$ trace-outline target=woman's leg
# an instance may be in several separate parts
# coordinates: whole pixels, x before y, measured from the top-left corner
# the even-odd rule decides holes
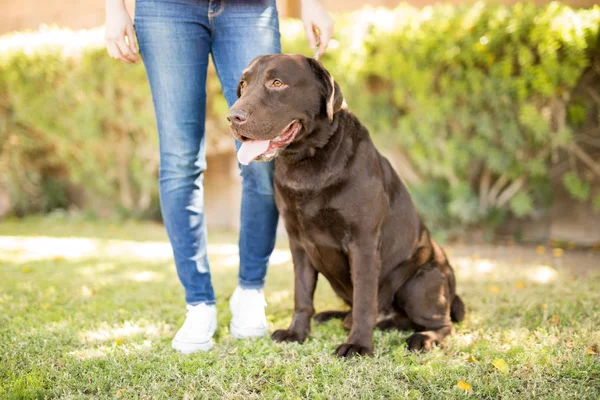
[[[141,53],[150,83],[158,127],[160,151],[160,195],[162,215],[173,250],[178,276],[185,289],[185,298],[188,305],[196,305],[201,303],[214,304],[215,300],[208,264],[203,192],[203,172],[206,166],[205,155],[205,117],[206,95],[205,91],[208,56],[211,45],[211,35],[208,18],[208,2],[189,1],[167,2],[159,0],[138,0],[136,6],[135,27]]]
[[[229,1],[211,1],[212,8],[209,12],[209,18],[213,34],[212,55],[227,102],[230,106],[237,100],[236,89],[242,72],[256,56],[281,53],[278,16],[274,0],[259,0],[255,1],[229,0]],[[264,286],[267,264],[275,243],[278,214],[274,201],[273,184],[273,163],[252,162],[247,166],[241,166],[242,186],[241,224],[239,241],[240,259],[239,282],[241,287],[247,289],[259,289]],[[236,141],[236,149],[241,145]]]

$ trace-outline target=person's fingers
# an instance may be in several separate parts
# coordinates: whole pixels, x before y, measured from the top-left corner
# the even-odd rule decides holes
[[[137,61],[137,57],[131,50],[123,38],[117,41],[116,44],[122,55],[128,62],[134,63]]]
[[[313,50],[316,46],[316,39],[315,34],[313,30],[313,27],[312,22],[309,22],[305,21],[304,23],[304,27],[307,38],[310,46]]]
[[[107,43],[107,46],[109,50],[109,54],[110,54],[112,58],[125,62],[130,63],[130,61],[124,57],[116,43],[116,42],[112,41]]]
[[[127,30],[127,38],[129,47],[133,53],[133,54],[137,54],[137,50],[136,39],[135,31],[133,27],[133,25],[128,25]]]
[[[329,43],[333,36],[334,27],[332,22],[329,22],[325,23],[321,30],[321,45],[319,51],[319,55],[323,55],[327,48]]]
[[[327,48],[331,38],[331,33],[325,29],[321,35],[321,44],[319,50],[319,56],[323,55]]]

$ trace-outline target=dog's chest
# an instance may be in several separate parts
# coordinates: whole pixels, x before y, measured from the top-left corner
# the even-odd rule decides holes
[[[309,192],[285,196],[279,189],[277,199],[278,207],[283,218],[291,241],[294,241],[304,249],[312,265],[330,281],[338,281],[348,274],[347,246],[350,236],[348,222],[341,213],[336,205],[325,201],[319,193]]]

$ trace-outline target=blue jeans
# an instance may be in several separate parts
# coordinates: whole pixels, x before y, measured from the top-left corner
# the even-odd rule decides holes
[[[256,56],[280,52],[280,34],[275,0],[137,0],[135,12],[135,28],[142,57],[150,84],[159,133],[160,159],[159,185],[162,215],[173,250],[178,276],[185,290],[187,304],[215,303],[207,253],[207,235],[204,211],[203,174],[206,167],[205,144],[206,82],[209,52],[211,54],[229,107],[237,100],[236,89],[242,72]],[[272,163],[252,163],[241,168],[242,184],[241,224],[239,241],[240,259],[239,284],[245,288],[263,288],[268,260],[274,246],[278,217],[274,201]]]

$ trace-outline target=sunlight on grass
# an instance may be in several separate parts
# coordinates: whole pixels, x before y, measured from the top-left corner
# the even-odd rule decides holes
[[[129,240],[108,240],[84,238],[67,238],[20,236],[0,236],[0,261],[20,262],[20,263],[43,260],[80,260],[88,258],[99,258],[112,259],[125,257],[138,261],[171,261],[173,257],[171,247],[168,242],[149,241],[141,242]],[[226,267],[237,267],[239,263],[238,246],[231,244],[208,244],[208,256],[221,257],[220,263]],[[271,256],[270,263],[274,265],[283,264],[290,261],[291,257],[288,251],[275,249]],[[104,263],[95,267],[87,272],[92,273],[102,272],[106,268],[112,268],[111,264]],[[132,279],[139,280],[145,279],[139,276]]]
[[[539,283],[545,284],[553,281],[557,279],[558,273],[555,269],[545,265],[541,265],[533,268],[529,275],[530,279]]]
[[[82,331],[79,335],[80,340],[85,343],[99,343],[121,339],[139,335],[142,335],[146,338],[157,338],[162,336],[171,334],[173,329],[169,324],[162,324],[150,323],[147,321],[140,321],[136,322],[126,321],[122,324],[118,325],[110,325],[106,323],[101,324],[97,329]]]

